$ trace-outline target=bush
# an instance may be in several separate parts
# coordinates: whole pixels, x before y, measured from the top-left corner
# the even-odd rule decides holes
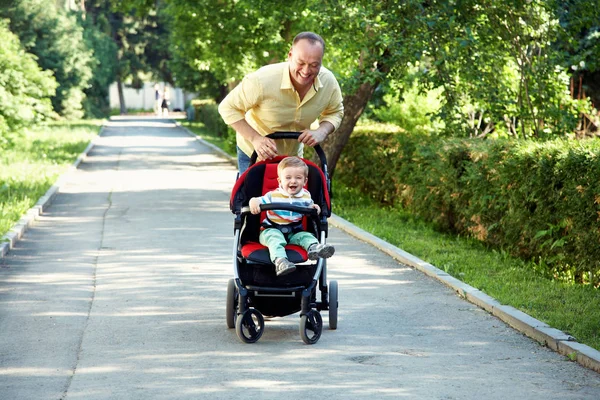
[[[520,142],[499,140],[487,141],[464,139],[439,139],[403,133],[379,133],[365,130],[355,132],[343,153],[336,170],[336,177],[348,185],[356,187],[380,203],[400,206],[421,217],[436,224],[440,229],[472,237],[496,248],[502,248],[513,254],[537,262],[539,268],[551,277],[600,286],[600,175],[600,143],[596,141],[577,141],[556,140],[543,143],[528,141]]]
[[[50,97],[54,95],[56,87],[56,82],[49,71],[42,71],[36,62],[35,56],[25,52],[21,46],[18,38],[8,30],[6,21],[0,20],[0,35],[3,39],[0,43],[0,99],[2,99],[2,107],[0,107],[0,147],[7,143],[9,133],[22,127],[35,124],[53,115]]]
[[[235,131],[224,123],[218,111],[218,106],[213,100],[207,99],[203,100],[195,99],[191,101],[191,106],[193,109],[194,121],[202,122],[210,133],[215,135],[225,140],[225,146],[224,150],[231,153],[235,153],[236,149],[236,135]]]

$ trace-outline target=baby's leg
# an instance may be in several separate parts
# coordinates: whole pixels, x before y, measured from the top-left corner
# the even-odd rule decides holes
[[[319,243],[318,242],[317,238],[312,234],[308,232],[302,231],[289,236],[289,243],[300,246],[306,250],[308,250],[311,245]]]
[[[320,258],[328,258],[332,256],[335,252],[335,248],[331,245],[326,243],[324,244],[319,244],[317,239],[311,234],[307,232],[298,232],[290,237],[289,243],[296,244],[301,246],[308,251],[308,258],[311,260],[316,260]]]
[[[275,262],[276,258],[288,258],[284,247],[287,243],[285,238],[283,234],[277,229],[273,228],[269,228],[262,231],[259,236],[259,242],[264,246],[268,247],[271,261]]]

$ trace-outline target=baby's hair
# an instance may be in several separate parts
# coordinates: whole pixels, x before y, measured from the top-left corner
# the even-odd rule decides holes
[[[306,176],[308,176],[309,170],[308,166],[306,164],[303,160],[298,157],[294,156],[290,156],[285,158],[281,160],[278,166],[278,174],[282,173],[283,169],[290,167],[298,167],[303,168],[305,177]]]

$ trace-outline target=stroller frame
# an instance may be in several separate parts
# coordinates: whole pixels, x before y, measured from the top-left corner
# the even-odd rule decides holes
[[[240,176],[233,191],[231,201],[231,210],[234,214],[233,278],[228,281],[227,295],[226,319],[228,328],[235,328],[238,338],[245,343],[253,343],[259,340],[264,331],[264,314],[268,316],[286,316],[300,311],[300,336],[305,344],[314,344],[320,339],[323,323],[320,311],[329,310],[329,329],[337,329],[338,290],[337,280],[327,283],[326,259],[319,258],[315,264],[306,264],[306,251],[291,245],[285,247],[291,261],[299,265],[297,271],[285,277],[275,277],[273,265],[269,259],[264,258],[268,251],[264,246],[259,253],[262,259],[253,261],[242,255],[242,242],[248,218],[260,219],[260,215],[252,215],[247,204],[249,199],[235,189],[241,189],[245,183],[244,178],[255,165],[268,164],[278,164],[283,157],[279,156],[273,160],[262,161],[256,164],[256,151],[252,156],[250,169]],[[288,210],[303,214],[307,224],[312,224],[312,230],[321,244],[326,243],[328,228],[327,218],[331,215],[329,195],[331,183],[328,176],[326,158],[322,148],[318,145],[314,148],[321,162],[321,168],[306,160],[313,175],[316,168],[320,173],[320,179],[316,179],[324,192],[317,198],[321,203],[321,215],[313,208],[295,206],[283,203],[261,204],[261,211],[274,210]],[[273,139],[297,139],[301,133],[293,132],[277,132],[268,136]],[[317,301],[317,287],[321,298]]]

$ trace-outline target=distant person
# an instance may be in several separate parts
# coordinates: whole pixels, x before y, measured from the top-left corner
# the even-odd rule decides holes
[[[225,123],[231,126],[236,132],[236,137],[239,174],[243,173],[249,166],[252,153],[256,150],[259,160],[270,159],[279,154],[303,156],[303,144],[314,146],[322,142],[339,127],[343,116],[342,94],[338,83],[332,72],[321,65],[326,45],[320,35],[310,32],[302,32],[295,37],[288,55],[288,61],[265,66],[247,75],[238,86],[233,89],[219,105],[219,112]],[[303,132],[297,140],[283,140],[275,142],[267,136],[275,131],[290,131]],[[318,119],[319,127],[311,130],[311,125]]]
[[[307,250],[309,259],[328,258],[334,254],[335,250],[332,245],[319,243],[317,238],[311,233],[304,230],[302,224],[303,214],[286,210],[270,210],[265,213],[267,217],[262,221],[259,242],[268,248],[271,261],[275,266],[276,276],[286,275],[296,270],[296,265],[288,260],[284,245],[288,243],[297,245]],[[277,167],[279,187],[275,190],[271,191],[260,197],[254,197],[249,200],[249,206],[252,214],[261,214],[260,205],[280,202],[292,205],[314,208],[320,213],[320,207],[314,203],[309,192],[304,188],[308,179],[309,168],[303,160],[294,156],[282,159]]]
[[[160,87],[158,83],[154,84],[155,96],[154,111],[156,115],[160,115],[161,111],[161,106],[162,100],[160,91]]]
[[[168,116],[169,111],[170,97],[169,88],[165,86],[163,93],[163,96],[161,105],[162,115],[164,116]]]

